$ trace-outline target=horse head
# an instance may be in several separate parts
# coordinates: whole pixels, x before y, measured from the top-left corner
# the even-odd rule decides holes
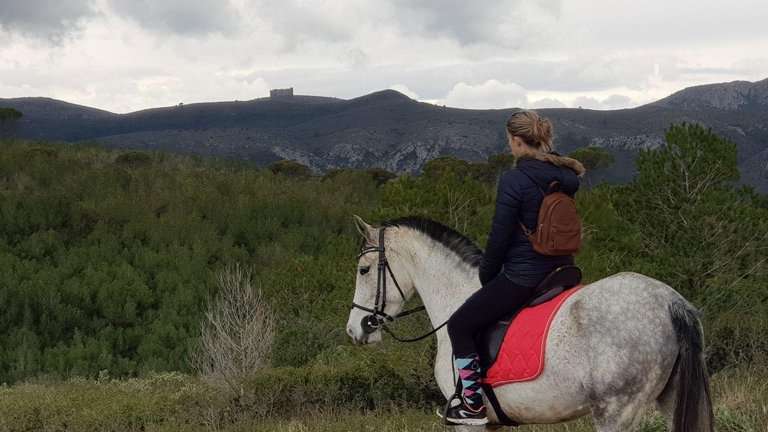
[[[374,228],[359,217],[354,215],[355,224],[362,237],[362,244],[359,255],[354,298],[347,326],[347,332],[356,344],[377,343],[381,341],[381,325],[392,321],[415,291],[409,272],[407,272],[405,263],[398,259],[398,249],[392,240],[395,230],[386,231],[386,227]]]

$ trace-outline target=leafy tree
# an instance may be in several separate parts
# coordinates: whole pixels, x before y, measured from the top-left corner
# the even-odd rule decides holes
[[[145,167],[152,163],[152,158],[148,154],[141,152],[130,152],[119,155],[115,159],[115,165],[126,168],[135,169]]]
[[[295,179],[306,179],[310,177],[310,168],[294,160],[282,160],[271,163],[268,168],[273,174]]]
[[[749,241],[756,233],[746,234],[752,230],[744,230],[741,218],[746,207],[733,188],[733,183],[738,177],[736,145],[697,124],[672,125],[665,133],[667,145],[660,149],[641,151],[636,162],[640,176],[628,186],[629,198],[622,207],[626,217],[641,228],[647,255],[655,257],[674,255],[681,258],[666,261],[661,268],[668,269],[667,278],[689,293],[701,293],[707,280],[716,272],[729,268],[727,263],[735,261],[740,256],[741,242],[734,239]]]
[[[4,138],[8,139],[14,137],[17,123],[23,117],[22,113],[15,109],[11,108],[4,108],[0,107],[0,138]]]
[[[460,178],[466,177],[469,172],[469,163],[457,157],[451,156],[441,156],[426,163],[423,167],[423,174],[429,178],[436,178],[443,174],[450,173]]]
[[[739,179],[739,175],[736,145],[727,138],[719,137],[708,128],[694,123],[684,123],[680,125],[671,125],[665,132],[666,147],[659,149],[641,151],[636,161],[640,175],[638,181],[640,185],[668,190],[671,197],[684,196],[698,197],[706,191],[728,186]]]
[[[735,188],[734,183],[739,177],[736,145],[698,124],[671,125],[665,135],[667,145],[659,149],[642,151],[637,159],[639,175],[616,198],[616,208],[621,216],[640,231],[641,247],[634,269],[665,281],[717,318],[708,322],[717,330],[732,334],[725,339],[735,340],[735,334],[748,334],[766,330],[758,328],[748,329],[761,321],[744,321],[728,315],[735,313],[753,315],[765,314],[765,290],[755,288],[768,282],[766,259],[768,252],[768,212],[753,203],[748,194]],[[723,365],[725,352],[752,353],[747,343],[740,343],[739,347],[720,345],[719,354],[713,356],[713,362]]]
[[[514,155],[509,152],[505,152],[499,154],[491,155],[486,163],[478,162],[470,164],[469,168],[472,178],[490,184],[495,185],[500,176],[503,172],[513,168],[516,162]]]
[[[488,164],[490,168],[500,172],[506,171],[513,168],[516,162],[515,156],[510,152],[503,152],[495,155],[491,155],[488,160]]]
[[[581,162],[588,171],[596,169],[606,168],[614,162],[616,157],[601,148],[592,146],[578,148],[568,156]]]
[[[370,176],[378,187],[397,177],[395,174],[382,168],[378,167],[373,167],[365,170],[366,174]]]
[[[382,209],[379,210],[378,219],[383,219],[406,215],[421,215],[434,219],[474,238],[482,238],[487,235],[493,208],[494,191],[488,184],[469,178],[460,178],[451,171],[445,171],[433,178],[425,175],[418,178],[406,175],[388,183],[382,189]]]

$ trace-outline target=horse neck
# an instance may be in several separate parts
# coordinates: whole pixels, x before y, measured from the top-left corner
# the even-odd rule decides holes
[[[420,233],[414,231],[412,235],[403,236],[409,238],[401,243],[405,248],[405,256],[409,257],[407,267],[415,289],[419,293],[433,326],[437,326],[445,322],[458,307],[480,286],[477,276],[477,269],[463,261],[456,254],[440,244]]]

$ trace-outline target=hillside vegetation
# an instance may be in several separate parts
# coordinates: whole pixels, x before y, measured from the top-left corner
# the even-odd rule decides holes
[[[441,158],[429,163],[421,177],[403,175],[389,180],[378,170],[339,170],[320,178],[298,170],[265,169],[246,163],[159,153],[117,153],[97,144],[77,145],[5,140],[0,147],[0,365],[0,382],[17,385],[0,391],[0,417],[15,425],[75,418],[99,430],[104,424],[68,414],[81,410],[67,394],[100,394],[117,404],[109,411],[119,425],[166,425],[182,411],[185,425],[230,425],[259,418],[299,415],[309,407],[356,409],[407,406],[422,410],[442,401],[430,373],[434,342],[403,345],[386,338],[380,346],[353,347],[344,331],[354,286],[358,239],[351,217],[354,213],[372,222],[415,213],[436,219],[484,245],[490,226],[499,171],[508,168],[511,158],[499,155],[484,163],[468,163],[455,158]],[[577,199],[585,229],[584,248],[576,258],[589,282],[622,271],[637,271],[670,284],[703,311],[710,371],[725,376],[766,364],[768,318],[768,199],[747,187],[734,187],[739,176],[735,145],[696,125],[679,125],[666,130],[667,147],[641,152],[636,164],[640,175],[626,186],[602,185],[580,192]],[[215,272],[236,262],[252,269],[253,283],[276,312],[276,339],[266,366],[252,377],[247,396],[229,400],[190,378],[189,352],[196,344],[207,301],[216,293]],[[401,323],[397,330],[411,336],[430,328],[424,316]],[[742,415],[744,424],[760,427],[758,401]],[[765,407],[765,377],[760,374],[755,397]],[[148,398],[131,402],[133,385],[147,390]],[[740,408],[739,402],[725,401],[729,413]],[[157,403],[147,402],[158,392]],[[137,377],[145,380],[111,381]]]

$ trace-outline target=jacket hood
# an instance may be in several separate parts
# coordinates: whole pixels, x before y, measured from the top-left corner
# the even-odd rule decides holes
[[[572,169],[579,177],[583,177],[586,173],[586,170],[582,163],[575,159],[559,155],[558,153],[553,152],[549,153],[538,154],[530,158],[550,163],[556,166],[563,166]]]
[[[578,161],[572,158],[565,157],[552,153],[523,158],[518,161],[517,168],[533,179],[540,188],[547,190],[550,182],[556,180],[560,183],[566,193],[573,195],[579,188],[579,181],[578,177],[582,176],[586,171],[582,164]]]

